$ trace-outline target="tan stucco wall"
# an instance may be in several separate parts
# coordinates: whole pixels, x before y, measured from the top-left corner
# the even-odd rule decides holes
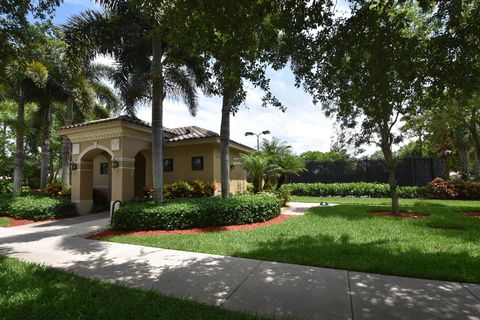
[[[214,160],[213,153],[214,145],[210,143],[206,144],[198,144],[174,146],[167,146],[166,145],[164,159],[173,159],[174,167],[173,172],[164,172],[165,183],[171,183],[177,181],[188,181],[198,179],[210,183],[214,182]],[[192,170],[192,158],[197,156],[203,156],[204,160],[204,166],[202,171]]]
[[[231,147],[229,152],[230,158],[230,193],[234,193],[245,192],[247,189],[246,173],[241,166],[232,166],[237,158],[239,158],[241,154],[245,153]],[[220,145],[214,145],[214,156],[215,170],[214,174],[216,188],[219,193],[221,190],[221,172],[220,163],[221,159],[220,154]]]
[[[122,121],[114,121],[106,123],[79,127],[70,129],[60,130],[58,134],[68,137],[72,143],[72,161],[79,167],[72,172],[72,201],[76,203],[80,214],[90,213],[92,202],[92,188],[99,189],[110,186],[111,200],[117,200],[126,201],[134,199],[135,179],[135,156],[140,152],[144,153],[146,168],[145,186],[152,186],[151,129]],[[164,182],[168,183],[198,179],[215,184],[220,192],[220,147],[218,138],[202,139],[166,143],[164,158],[174,160],[174,171],[164,173]],[[233,193],[246,191],[246,174],[242,168],[234,167],[230,173],[230,190]],[[192,158],[196,156],[202,156],[204,160],[203,170],[192,170]],[[100,176],[100,162],[110,162],[110,176]],[[240,151],[235,148],[231,148],[230,155],[231,162],[240,155]],[[111,159],[118,162],[118,168],[113,168]]]

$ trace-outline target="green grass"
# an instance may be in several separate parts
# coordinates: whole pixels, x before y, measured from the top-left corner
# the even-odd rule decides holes
[[[391,205],[391,198],[370,198],[336,197],[319,197],[297,196],[292,196],[290,201],[301,202],[316,202],[320,203],[325,201],[331,203],[346,204],[377,205]],[[414,206],[419,205],[423,206],[430,205],[435,206],[466,207],[476,207],[480,208],[480,201],[462,200],[449,200],[427,199],[400,199],[399,201],[401,206]]]
[[[310,209],[306,215],[286,220],[282,224],[246,231],[231,231],[197,234],[141,236],[143,237],[123,236],[110,237],[110,241],[190,251],[202,252],[299,264],[423,278],[480,283],[480,219],[469,218],[458,215],[459,210],[480,210],[480,202],[465,202],[470,206],[458,207],[459,202],[413,200],[402,203],[415,206],[403,208],[414,212],[430,214],[427,219],[419,220],[382,217],[371,214],[371,210],[388,209],[388,207],[368,206],[363,204],[343,205]],[[359,202],[369,201],[373,204],[381,203],[382,199],[355,199]]]
[[[0,227],[6,227],[10,222],[10,220],[9,219],[0,217]]]
[[[138,290],[96,280],[83,278],[69,273],[33,264],[24,263],[17,260],[0,256],[0,319],[165,319],[265,319],[242,313],[229,311],[200,303],[163,296],[150,291]]]

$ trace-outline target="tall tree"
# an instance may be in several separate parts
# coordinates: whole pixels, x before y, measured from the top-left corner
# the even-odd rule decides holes
[[[351,4],[351,16],[337,18],[332,28],[328,28],[311,36],[303,57],[299,58],[294,70],[299,77],[305,81],[306,88],[314,96],[314,102],[320,102],[327,115],[336,117],[343,129],[350,132],[347,141],[358,146],[368,143],[373,143],[379,146],[384,156],[389,175],[389,182],[392,200],[392,212],[399,215],[399,208],[395,167],[392,146],[401,141],[403,135],[394,129],[401,117],[413,111],[414,106],[411,102],[421,91],[423,83],[422,75],[424,40],[427,31],[424,24],[423,13],[416,5],[416,1],[371,1],[353,0]]]
[[[270,93],[269,81],[266,75],[267,66],[272,62],[271,56],[277,47],[279,21],[281,5],[279,1],[269,0],[248,0],[220,1],[198,1],[192,20],[194,28],[199,30],[198,47],[204,54],[209,64],[210,83],[209,92],[222,97],[220,132],[221,150],[221,191],[224,198],[229,196],[230,157],[229,153],[230,133],[230,117],[238,111],[246,96],[245,82],[249,81],[264,91],[263,106],[272,105],[283,109],[282,104]]]
[[[79,16],[73,17],[66,28],[66,40],[70,45],[72,57],[79,54],[76,48],[80,48],[80,55],[82,59],[90,57],[97,53],[112,54],[119,65],[122,75],[117,74],[117,83],[122,84],[121,91],[127,110],[131,114],[136,100],[147,99],[151,101],[152,119],[152,150],[154,202],[163,202],[163,103],[166,96],[183,99],[193,116],[197,109],[197,96],[195,84],[198,64],[195,58],[188,53],[184,46],[178,45],[187,35],[184,28],[185,19],[178,17],[182,12],[184,1],[123,1],[98,1],[105,9],[104,13],[88,11]],[[141,90],[142,85],[146,86],[148,90]]]

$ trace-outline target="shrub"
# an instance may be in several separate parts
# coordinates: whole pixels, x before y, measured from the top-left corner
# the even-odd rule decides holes
[[[291,198],[291,194],[290,190],[286,189],[281,189],[281,188],[274,191],[274,194],[277,198],[281,206],[286,206],[287,202],[289,202]]]
[[[195,180],[191,181],[183,181],[175,182],[171,184],[165,184],[163,190],[164,194],[164,198],[168,199],[183,198],[192,198],[209,197],[214,195],[215,190],[215,186],[200,180]],[[144,189],[144,193],[145,199],[152,199],[154,190],[150,185]]]
[[[480,182],[469,181],[459,180],[461,179],[448,180],[437,178],[428,184],[428,189],[430,193],[433,198],[444,199],[452,199],[475,200],[480,200]]]
[[[186,229],[200,227],[210,227],[251,223],[265,221],[274,218],[280,214],[280,206],[278,200],[274,197],[270,195],[240,195],[225,199],[218,197],[169,200],[162,204],[156,204],[152,202],[134,202],[126,204],[119,209],[113,216],[112,226],[114,229],[131,230],[154,230],[158,229],[167,230]]]
[[[60,195],[62,191],[62,185],[59,183],[55,183],[51,184],[47,184],[44,191],[47,195],[53,197],[60,196]]]
[[[381,197],[389,197],[390,193],[389,184],[356,182],[354,183],[333,183],[329,184],[321,183],[300,183],[286,184],[281,187],[282,190],[289,190],[292,195],[301,196],[317,196],[319,197],[332,196],[349,197],[347,196],[358,197],[372,197],[376,198]],[[398,187],[399,196],[403,198],[410,198],[425,197],[427,194],[427,189],[424,187],[412,186]]]
[[[46,197],[41,195],[32,194],[19,197],[10,197],[6,196],[0,197],[0,215],[8,216],[19,219],[27,219],[36,221],[56,218],[60,218],[74,216],[76,213],[75,205],[69,200],[61,198]]]
[[[6,179],[4,179],[0,178],[0,195],[5,194],[9,194],[12,192],[13,188],[12,182]]]

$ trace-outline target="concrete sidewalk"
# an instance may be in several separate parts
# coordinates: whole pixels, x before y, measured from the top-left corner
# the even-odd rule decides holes
[[[12,228],[0,228],[0,254],[67,270],[83,276],[93,277],[134,287],[153,289],[163,294],[193,299],[235,310],[241,310],[282,317],[288,315],[301,319],[465,319],[473,320],[480,319],[480,285],[466,284],[388,276],[238,258],[89,240],[76,236],[107,227],[109,220],[107,214],[94,214],[76,218]]]

